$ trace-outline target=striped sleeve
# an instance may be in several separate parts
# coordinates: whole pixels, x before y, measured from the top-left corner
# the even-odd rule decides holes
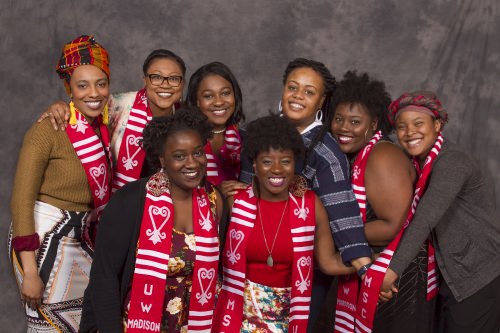
[[[364,234],[364,228],[360,213],[359,207],[354,195],[351,185],[349,175],[349,166],[346,158],[331,135],[328,132],[324,137],[322,142],[318,143],[309,157],[306,166],[303,170],[303,174],[310,182],[314,191],[319,197],[326,209],[328,215],[330,228],[336,245],[341,254],[343,262],[348,265],[354,259],[362,257],[371,257],[371,250]]]

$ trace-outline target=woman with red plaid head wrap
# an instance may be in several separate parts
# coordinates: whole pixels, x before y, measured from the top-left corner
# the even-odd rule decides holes
[[[65,45],[56,70],[64,82],[67,92],[72,96],[70,125],[64,131],[54,132],[48,119],[34,125],[26,134],[19,158],[11,201],[12,225],[9,246],[10,256],[20,290],[21,298],[26,309],[28,332],[77,332],[82,308],[83,293],[88,283],[93,253],[93,242],[96,223],[111,194],[111,170],[108,132],[102,114],[106,111],[109,94],[109,60],[106,50],[90,36],[81,36]]]
[[[408,215],[408,225],[385,275],[381,298],[389,298],[396,290],[394,283],[418,252],[421,244],[428,238],[433,242],[435,253],[429,260],[429,266],[433,266],[434,278],[428,281],[428,289],[437,293],[439,332],[498,332],[500,328],[500,235],[500,226],[495,206],[495,199],[491,184],[472,157],[459,146],[444,138],[441,131],[448,118],[435,94],[428,92],[414,92],[404,94],[390,105],[390,119],[395,125],[398,141],[413,159],[418,177],[412,207]]]
[[[146,58],[143,65],[144,87],[138,91],[110,95],[109,106],[109,112],[104,115],[109,124],[109,128],[111,135],[111,147],[114,165],[113,192],[132,181],[142,177],[149,176],[156,172],[145,158],[146,154],[140,145],[143,130],[152,118],[172,115],[181,103],[186,67],[184,61],[177,55],[169,50],[158,49],[151,52]],[[66,102],[59,101],[49,106],[48,111],[42,114],[39,121],[47,117],[51,118],[55,131],[59,128],[64,130],[70,117],[70,108]],[[64,62],[61,66],[67,66]]]

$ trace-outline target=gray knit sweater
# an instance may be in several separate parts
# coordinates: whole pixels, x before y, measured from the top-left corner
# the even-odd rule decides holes
[[[426,191],[418,206],[413,220],[407,229],[390,264],[390,268],[400,275],[418,252],[421,245],[431,233],[436,252],[436,261],[441,274],[458,302],[472,295],[500,275],[500,220],[497,215],[494,195],[491,184],[481,172],[475,161],[457,145],[445,140],[441,151],[434,163]]]

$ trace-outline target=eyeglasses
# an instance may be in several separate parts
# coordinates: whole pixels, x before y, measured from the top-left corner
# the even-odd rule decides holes
[[[183,80],[183,76],[171,76],[165,77],[161,75],[157,74],[149,74],[147,75],[152,85],[159,86],[160,86],[164,83],[165,79],[169,85],[173,87],[179,87]]]

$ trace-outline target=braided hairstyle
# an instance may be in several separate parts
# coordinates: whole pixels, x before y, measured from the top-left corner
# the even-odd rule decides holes
[[[145,128],[143,132],[142,146],[145,151],[148,161],[154,169],[159,169],[161,166],[159,158],[163,153],[167,139],[175,133],[185,131],[194,131],[199,134],[202,142],[205,145],[212,135],[211,131],[213,127],[209,124],[206,116],[196,108],[192,107],[182,107],[174,114],[170,116],[158,117],[153,118],[149,124]]]
[[[354,104],[359,103],[366,109],[373,120],[378,120],[377,130],[381,130],[384,136],[392,132],[392,127],[389,121],[389,114],[388,107],[391,102],[391,98],[386,89],[384,82],[373,79],[366,73],[359,74],[355,71],[347,71],[342,79],[339,83],[332,97],[331,102],[333,112],[327,117],[326,122],[327,126],[330,126],[334,116],[336,108],[342,104]]]
[[[237,125],[245,120],[245,116],[243,112],[242,92],[236,78],[227,65],[220,62],[212,62],[202,66],[193,73],[189,81],[187,95],[187,104],[191,106],[197,106],[197,94],[200,83],[206,77],[210,75],[217,75],[223,78],[231,84],[235,100],[235,107],[234,112],[228,121],[228,124],[232,124]]]
[[[331,113],[330,100],[333,93],[336,87],[336,80],[327,67],[322,63],[317,61],[304,58],[297,58],[287,64],[283,77],[283,84],[285,84],[291,72],[299,68],[310,68],[319,74],[323,80],[325,100],[322,106],[323,118],[323,125],[320,130],[311,142],[311,144],[306,148],[305,159],[306,161],[310,153],[328,131],[328,126],[325,125],[327,119],[332,119]]]

